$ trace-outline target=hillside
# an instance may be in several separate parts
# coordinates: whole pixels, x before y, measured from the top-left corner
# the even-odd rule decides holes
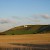
[[[37,31],[38,33],[42,33],[40,32],[44,33],[47,32],[45,33],[50,33],[50,25],[46,25],[45,27],[44,24],[42,28],[41,26]]]
[[[16,27],[4,32],[0,33],[0,35],[3,35],[1,34],[6,35],[4,34],[9,35],[22,34],[33,34],[40,33],[44,33],[48,32],[46,33],[50,32],[50,25],[27,25],[23,26],[20,26]]]

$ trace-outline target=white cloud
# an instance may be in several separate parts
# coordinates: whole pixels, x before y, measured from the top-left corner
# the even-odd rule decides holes
[[[40,16],[46,19],[49,19],[50,17],[48,14],[44,14],[40,15]]]
[[[16,21],[12,19],[4,18],[0,18],[0,24],[4,24],[11,23],[15,23]]]
[[[50,17],[50,15],[46,14],[37,14],[33,15],[35,19],[36,17],[37,19],[41,17],[45,19],[49,19]]]
[[[11,18],[0,18],[0,32],[7,30],[11,28],[15,27],[15,26],[17,22],[17,21]]]

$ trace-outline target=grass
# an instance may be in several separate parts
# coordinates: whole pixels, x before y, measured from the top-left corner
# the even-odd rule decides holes
[[[47,29],[46,26],[49,27],[48,30],[50,27],[50,25],[26,25],[29,27],[20,26],[16,27],[4,32],[0,33],[0,35],[5,35],[3,34],[8,35],[16,35],[29,34],[39,34],[36,32],[40,32],[38,33],[42,32],[46,32],[46,30]],[[42,28],[45,27],[46,28],[44,31],[40,28]],[[48,31],[47,31],[47,32],[48,32]],[[50,32],[50,31],[49,31],[49,32]]]
[[[48,49],[49,48],[50,49],[49,47],[50,45],[47,44],[50,44],[50,34],[49,33],[47,34],[33,34],[21,35],[1,35],[0,38],[0,48],[3,49],[5,48],[10,49],[15,48],[13,49],[17,49],[21,48],[19,49],[25,48],[25,50],[28,50],[26,49],[30,48],[30,46],[34,48],[31,49],[41,49],[47,48]],[[43,45],[44,47],[45,48],[42,47]],[[40,46],[41,46],[41,47],[40,48]],[[37,48],[37,47],[38,47],[39,48]]]
[[[50,34],[28,34],[26,35],[1,35],[0,38],[0,42],[1,42],[5,43],[3,42],[10,43],[8,42],[14,43],[12,42],[21,43],[30,43],[35,44],[38,43],[38,44],[42,43],[40,44],[45,43],[50,43]]]

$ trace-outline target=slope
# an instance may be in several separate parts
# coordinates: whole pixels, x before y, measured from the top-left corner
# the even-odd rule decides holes
[[[19,26],[11,29],[7,31],[0,33],[1,36],[2,34],[5,35],[10,35],[23,34],[34,34],[41,33],[45,32],[43,33],[50,32],[50,25],[27,25],[23,26],[25,25],[21,26]],[[24,27],[26,26],[27,26],[28,27]]]

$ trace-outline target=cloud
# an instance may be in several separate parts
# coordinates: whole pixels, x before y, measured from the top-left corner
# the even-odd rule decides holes
[[[48,19],[50,18],[50,16],[48,14],[36,14],[32,16],[35,16],[33,17],[37,19],[43,17],[41,18]]]
[[[12,18],[16,19],[20,19],[19,16],[12,16]]]
[[[40,15],[40,16],[46,19],[49,19],[50,17],[48,14],[44,14]]]
[[[2,18],[0,18],[0,24],[4,24],[11,23],[15,23],[16,21],[12,19]]]
[[[17,21],[11,18],[0,18],[0,32],[7,30],[16,26]]]
[[[8,23],[9,23],[9,20],[2,18],[0,18],[0,22],[1,24]]]

